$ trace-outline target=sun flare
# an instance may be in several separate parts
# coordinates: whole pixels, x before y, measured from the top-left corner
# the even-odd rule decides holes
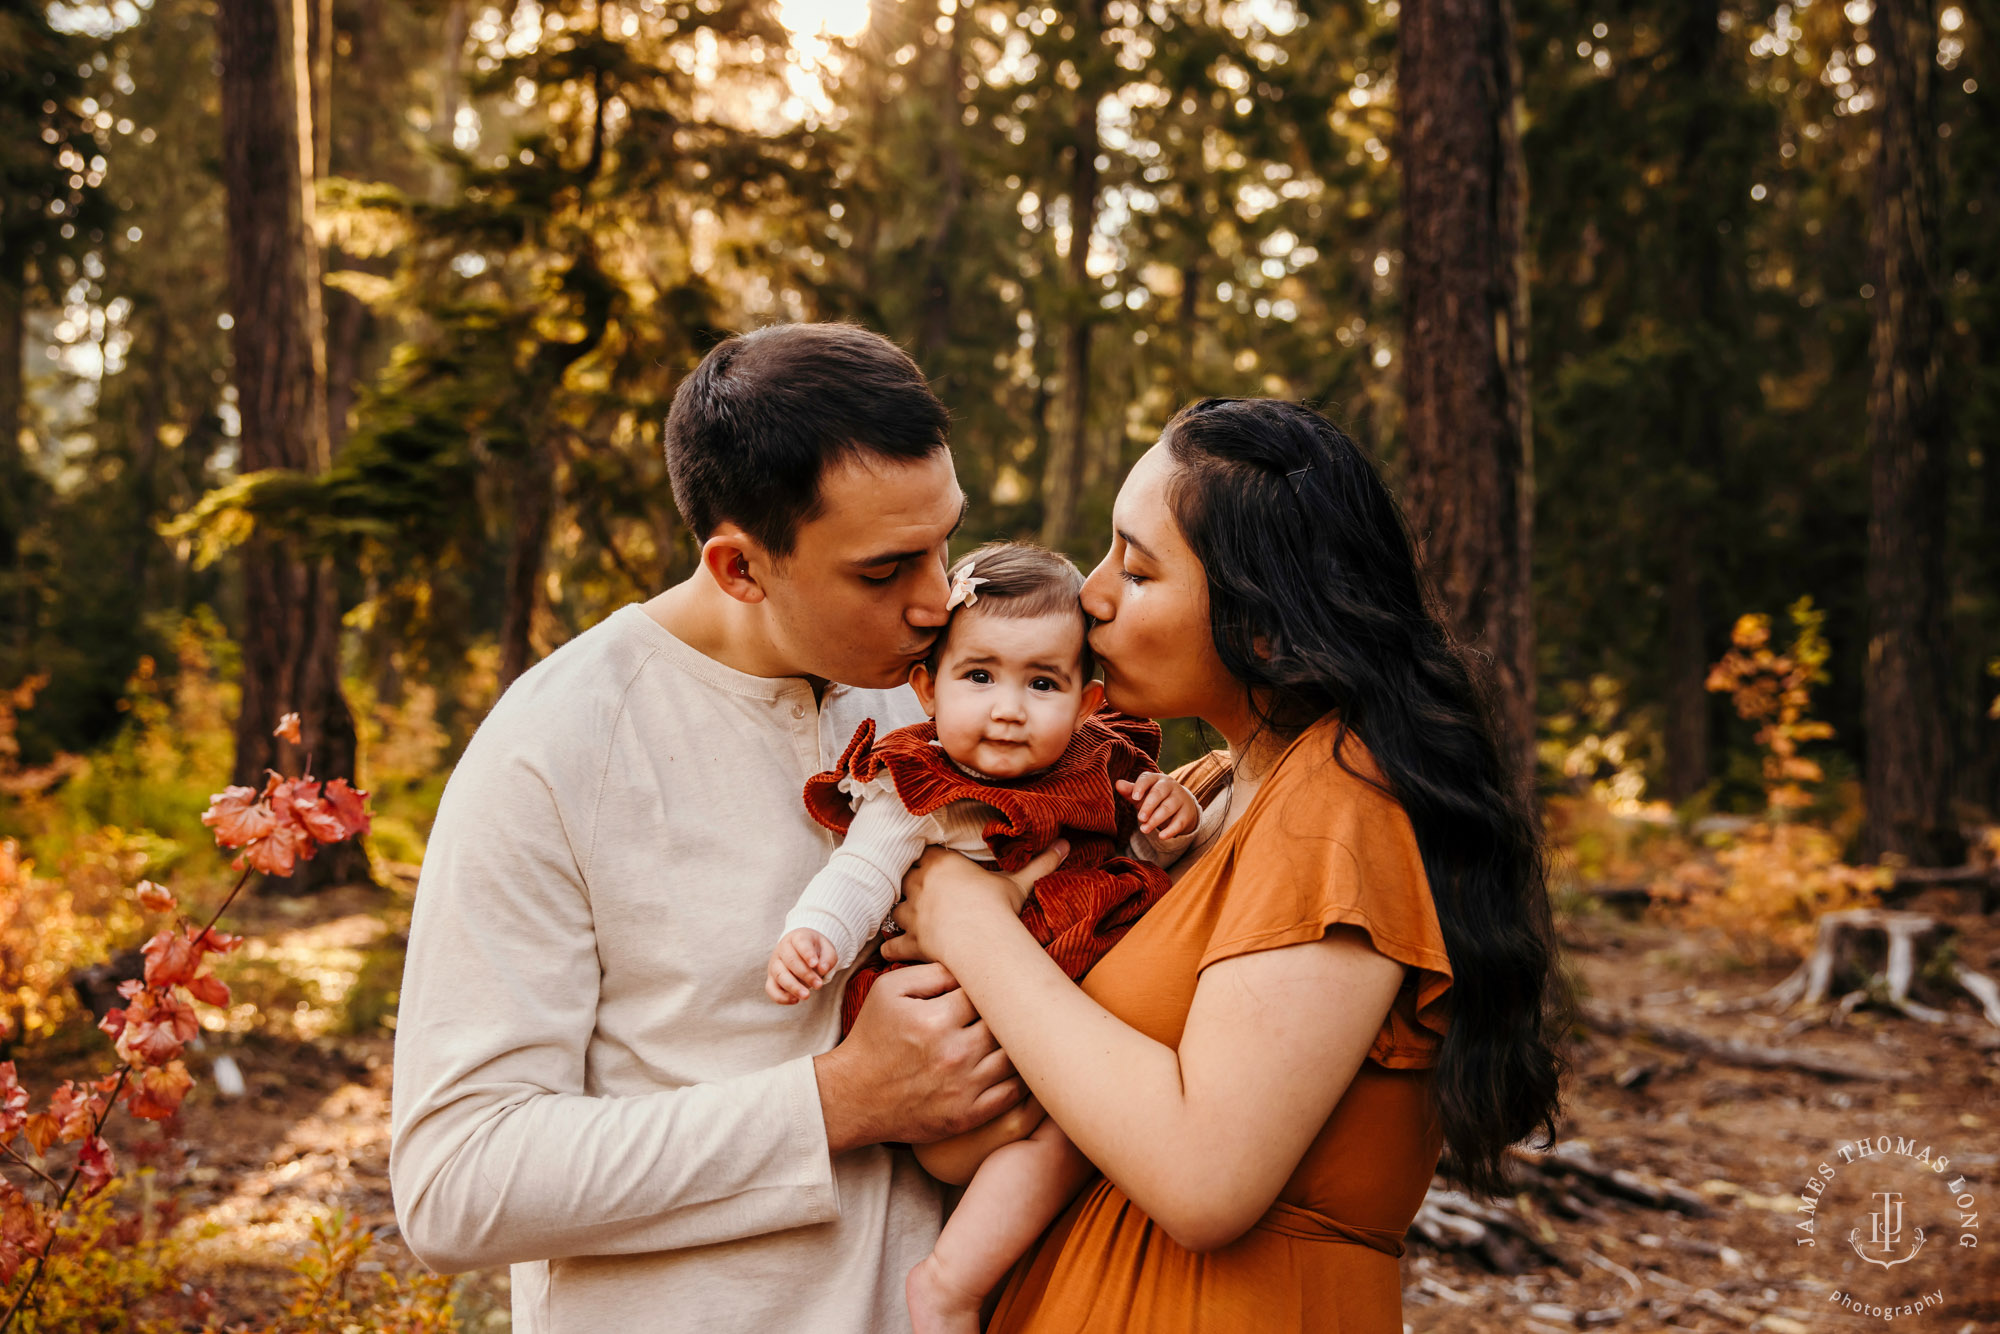
[[[819,36],[851,41],[867,27],[870,15],[870,0],[778,0],[776,13],[779,20],[788,31],[798,36]]]

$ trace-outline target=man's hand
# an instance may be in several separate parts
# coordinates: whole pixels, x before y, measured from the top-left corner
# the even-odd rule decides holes
[[[979,1127],[1022,1101],[1027,1091],[952,976],[941,964],[922,964],[882,974],[873,986],[845,1042],[814,1060],[830,1151],[836,1154],[868,1144],[887,1142],[929,1143]]]

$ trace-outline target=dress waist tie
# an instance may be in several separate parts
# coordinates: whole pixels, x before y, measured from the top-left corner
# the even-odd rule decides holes
[[[1314,1211],[1280,1201],[1275,1203],[1255,1227],[1306,1241],[1359,1245],[1393,1257],[1401,1257],[1405,1250],[1403,1230],[1356,1226],[1340,1222]]]

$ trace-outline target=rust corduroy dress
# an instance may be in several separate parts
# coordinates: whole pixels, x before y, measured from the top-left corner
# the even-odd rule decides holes
[[[983,834],[998,868],[1015,872],[1062,837],[1070,842],[1070,852],[1056,871],[1038,881],[1021,917],[1026,928],[1073,980],[1082,977],[1169,888],[1168,875],[1159,867],[1121,853],[1136,831],[1137,815],[1113,784],[1155,769],[1162,733],[1153,721],[1105,710],[1082,721],[1057,763],[1039,774],[1011,782],[984,779],[956,766],[937,743],[934,722],[907,726],[876,739],[872,720],[859,727],[836,768],[809,778],[804,795],[808,811],[825,827],[844,834],[854,818],[849,801],[838,785],[849,774],[866,783],[886,769],[904,806],[914,815],[928,815],[955,801],[974,800],[994,810]],[[893,966],[877,959],[865,963],[852,975],[843,998],[842,1033],[850,1029],[875,978]]]
[[[1325,719],[1298,738],[1267,777],[1246,811],[1084,981],[1082,989],[1120,1019],[1163,1044],[1178,1045],[1201,971],[1218,960],[1318,939],[1336,925],[1364,930],[1377,951],[1406,965],[1405,983],[1362,1066],[1267,1214],[1237,1242],[1203,1255],[1181,1248],[1107,1180],[1092,1182],[1009,1278],[988,1334],[1401,1334],[1401,1240],[1431,1178],[1442,1144],[1428,1101],[1431,1067],[1446,1021],[1450,966],[1413,832],[1397,802],[1341,768],[1332,758],[1333,722]],[[1207,803],[1228,781],[1226,760],[1213,755],[1176,775]],[[1374,772],[1364,749],[1349,736],[1346,756],[1363,774]]]

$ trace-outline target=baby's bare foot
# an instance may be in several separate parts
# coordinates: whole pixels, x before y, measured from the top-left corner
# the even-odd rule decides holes
[[[911,1270],[906,1280],[906,1298],[915,1334],[979,1334],[979,1308],[984,1294],[967,1291],[950,1280],[934,1253]]]

